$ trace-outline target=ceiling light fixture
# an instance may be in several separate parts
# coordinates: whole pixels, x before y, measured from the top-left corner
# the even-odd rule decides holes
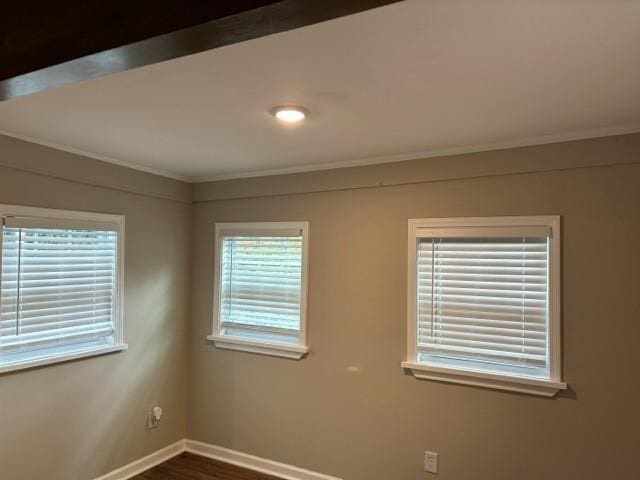
[[[279,120],[283,122],[290,123],[297,123],[303,120],[308,116],[309,112],[305,108],[297,106],[287,105],[283,105],[281,106],[276,106],[270,109],[270,113],[274,116]]]

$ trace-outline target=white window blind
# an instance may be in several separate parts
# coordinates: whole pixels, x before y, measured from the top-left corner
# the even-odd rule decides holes
[[[252,339],[289,343],[298,343],[300,335],[302,278],[302,236],[256,236],[239,235],[222,237],[222,246],[220,274],[219,323],[224,334]]]
[[[419,362],[448,367],[469,368],[492,372],[544,377],[549,377],[548,326],[549,302],[549,238],[545,236],[527,237],[508,236],[495,238],[447,237],[419,238],[417,245],[416,285],[417,339],[417,358]]]
[[[96,223],[93,228],[80,225],[87,222],[67,222],[51,219],[6,217],[3,221],[2,236],[2,270],[0,294],[1,313],[0,320],[0,363],[4,364],[77,351],[117,343],[118,278],[118,233],[116,227]],[[65,223],[65,229],[53,227]]]

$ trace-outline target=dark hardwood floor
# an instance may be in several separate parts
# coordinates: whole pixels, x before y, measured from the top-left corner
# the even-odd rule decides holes
[[[277,477],[256,472],[218,461],[204,457],[185,452],[133,478],[132,480],[282,480]]]

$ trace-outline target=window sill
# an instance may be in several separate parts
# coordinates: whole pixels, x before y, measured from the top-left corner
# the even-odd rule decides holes
[[[416,378],[483,387],[488,388],[519,392],[528,394],[548,397],[552,397],[559,391],[567,388],[566,383],[550,381],[533,378],[517,377],[505,375],[500,375],[470,370],[451,369],[409,362],[402,362],[402,367],[410,369]]]
[[[299,360],[309,351],[309,347],[305,346],[263,342],[242,339],[220,335],[210,335],[206,338],[213,342],[217,348],[227,349],[267,355]]]
[[[42,357],[34,359],[12,362],[13,363],[0,364],[0,374],[13,371],[31,368],[53,364],[95,356],[121,351],[128,349],[127,343],[126,344],[112,345],[96,347],[48,357]]]

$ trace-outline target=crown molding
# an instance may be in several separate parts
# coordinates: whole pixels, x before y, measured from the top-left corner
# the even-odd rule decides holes
[[[309,165],[271,169],[205,176],[193,176],[188,179],[193,183],[201,183],[266,176],[301,173],[342,168],[356,167],[439,157],[531,146],[557,143],[603,137],[636,133],[640,133],[640,123],[629,125],[585,130],[559,134],[552,134],[513,140],[440,149],[431,149],[413,152],[326,163],[314,163]]]
[[[191,176],[146,166],[80,149],[0,129],[0,134],[17,139],[43,146],[143,172],[189,183],[202,183],[249,178],[291,174],[400,162],[414,160],[506,149],[557,143],[595,138],[629,134],[640,133],[640,123],[628,125],[584,130],[559,134],[552,134],[505,141],[439,149],[430,149],[413,152],[333,162],[315,163],[306,165],[223,174]]]
[[[194,183],[191,177],[160,169],[149,167],[132,162],[118,159],[92,152],[45,140],[0,129],[0,134],[9,137],[35,144],[51,148],[69,153],[86,157],[112,164],[151,174],[185,182]]]

